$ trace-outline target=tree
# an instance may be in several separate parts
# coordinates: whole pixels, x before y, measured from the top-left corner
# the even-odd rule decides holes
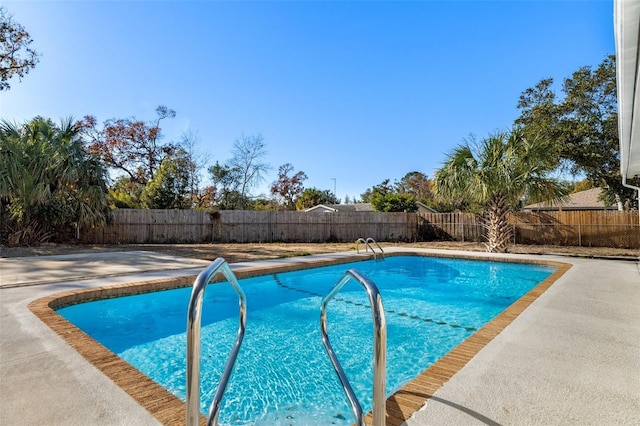
[[[569,192],[558,180],[547,177],[548,172],[554,169],[557,163],[554,150],[550,149],[552,142],[539,138],[526,137],[522,129],[516,128],[510,133],[497,133],[479,142],[467,141],[453,150],[440,170],[436,171],[435,190],[437,196],[445,198],[462,198],[478,205],[485,214],[484,219],[486,234],[486,249],[490,252],[504,252],[511,237],[511,228],[508,222],[508,212],[519,209],[522,198],[526,196],[536,201],[559,200]]]
[[[238,190],[240,179],[240,169],[231,167],[225,164],[221,164],[217,163],[208,169],[214,184],[214,203],[222,209],[227,209],[231,210],[241,208],[240,197],[240,193]]]
[[[258,211],[276,211],[281,209],[281,205],[274,199],[272,199],[261,197],[257,197],[256,199],[252,200],[251,205],[251,210]]]
[[[434,205],[433,195],[432,191],[433,183],[425,174],[417,171],[407,173],[403,178],[391,185],[389,179],[385,179],[379,184],[367,190],[361,195],[362,201],[371,203],[376,210],[381,211],[395,212],[410,211],[417,211],[417,206],[416,202],[420,201],[429,205]]]
[[[109,188],[109,202],[113,207],[120,208],[143,208],[143,204],[141,200],[141,195],[145,188],[145,186],[139,183],[132,181],[130,177],[126,176],[119,176]]]
[[[303,182],[307,179],[307,175],[301,171],[297,172],[292,176],[288,175],[294,171],[293,165],[287,163],[280,166],[278,173],[278,180],[271,186],[271,194],[281,199],[284,206],[289,210],[295,210],[296,206],[295,202],[297,197],[301,195],[304,190]]]
[[[153,178],[146,186],[142,192],[141,196],[141,200],[145,208],[158,209],[187,209],[191,207],[191,202],[189,198],[189,161],[185,152],[181,150],[174,157],[165,157]]]
[[[177,148],[173,143],[161,143],[162,137],[160,122],[165,119],[175,117],[176,112],[164,106],[156,108],[157,117],[155,121],[147,123],[132,118],[128,119],[110,119],[105,122],[101,131],[96,129],[97,121],[93,116],[86,116],[81,123],[88,141],[87,146],[88,152],[101,160],[107,167],[123,173],[133,182],[145,185],[153,179],[156,171],[165,157],[174,154]]]
[[[14,21],[12,17],[4,7],[0,6],[0,90],[9,90],[10,86],[9,79],[16,75],[21,79],[39,62],[39,56],[37,52],[28,46],[34,41],[22,25]]]
[[[377,194],[373,196],[371,203],[375,210],[381,212],[416,212],[418,208],[415,197],[406,193],[393,193],[382,196],[384,195]]]
[[[570,184],[572,193],[575,193],[588,190],[597,187],[593,182],[587,179],[583,179],[583,180]]]
[[[433,198],[432,190],[433,182],[424,174],[417,171],[407,173],[401,180],[395,183],[397,193],[405,193],[413,195],[416,199],[423,200],[427,200]]]
[[[370,202],[376,195],[381,196],[385,196],[396,192],[392,185],[390,185],[390,179],[386,179],[378,185],[376,185],[371,188],[366,190],[361,196],[362,202],[366,203]]]
[[[0,125],[0,216],[8,238],[8,243],[14,245],[29,245],[41,243],[52,238],[65,239],[64,233],[74,227],[103,225],[108,217],[106,174],[100,163],[88,155],[83,146],[80,127],[69,118],[57,126],[51,120],[38,117],[21,125],[3,121]]]
[[[303,192],[296,200],[296,210],[302,210],[313,207],[319,204],[339,204],[340,200],[336,198],[332,191],[328,190],[320,190],[316,188],[306,188]]]
[[[436,203],[434,199],[433,188],[433,181],[428,178],[427,175],[417,171],[407,173],[399,182],[398,180],[395,184],[396,190],[398,194],[408,194],[414,197],[416,201],[419,201],[431,207],[435,207]]]
[[[589,180],[604,188],[609,201],[616,201],[620,207],[625,200],[633,199],[633,190],[623,187],[620,173],[618,123],[616,88],[616,65],[614,56],[609,56],[594,70],[590,67],[581,67],[563,82],[562,90],[564,97],[559,100],[552,89],[553,79],[545,79],[523,92],[518,103],[521,114],[516,121],[517,125],[523,126],[526,135],[531,138],[537,135],[548,140],[554,141],[559,157],[570,169],[573,174],[583,174]]]
[[[195,204],[195,209],[204,209],[206,210],[214,208],[216,205],[216,188],[212,185],[208,185],[201,189],[197,195],[196,206]]]
[[[204,194],[200,190],[200,184],[202,180],[201,174],[209,160],[209,155],[198,150],[199,139],[198,135],[191,132],[182,132],[179,147],[183,150],[186,163],[188,180],[189,196],[192,207],[203,207],[204,199]]]
[[[227,163],[228,168],[236,172],[234,175],[238,177],[237,188],[240,196],[239,200],[241,203],[240,207],[244,209],[249,205],[248,201],[251,189],[263,180],[263,175],[270,170],[270,166],[261,160],[267,155],[266,146],[263,136],[259,134],[246,137],[243,133],[234,143],[232,151],[232,157]]]

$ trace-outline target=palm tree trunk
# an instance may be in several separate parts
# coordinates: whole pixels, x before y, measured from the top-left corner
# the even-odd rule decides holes
[[[492,198],[488,207],[487,217],[484,220],[484,225],[487,233],[486,237],[487,241],[485,245],[487,252],[498,252],[503,253],[507,251],[507,246],[511,237],[511,228],[508,222],[508,215],[509,209],[505,195],[497,194]]]

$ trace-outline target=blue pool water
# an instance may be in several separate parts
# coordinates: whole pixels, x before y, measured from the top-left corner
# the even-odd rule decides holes
[[[387,394],[391,394],[480,328],[553,272],[553,267],[411,256],[401,256],[379,261],[365,261],[239,280],[247,296],[247,320],[246,335],[222,404],[219,419],[220,424],[309,425],[352,425],[353,416],[321,342],[319,320],[320,302],[347,269],[356,268],[374,282],[381,292],[387,320]],[[191,289],[186,288],[84,303],[60,309],[60,314],[148,376],[184,400],[186,383],[186,312]],[[329,337],[365,412],[372,407],[372,317],[365,291],[352,281],[329,303],[327,318]],[[239,327],[237,297],[227,282],[207,286],[202,318],[201,409],[207,411]]]

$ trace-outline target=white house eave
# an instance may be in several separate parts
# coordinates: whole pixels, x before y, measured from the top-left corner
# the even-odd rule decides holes
[[[640,75],[639,66],[640,44],[640,0],[614,0],[614,24],[616,56],[620,150],[620,169],[623,177],[630,178],[640,175]]]

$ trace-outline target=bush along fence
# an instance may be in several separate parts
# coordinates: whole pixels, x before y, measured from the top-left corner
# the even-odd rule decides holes
[[[118,209],[114,211],[113,223],[103,228],[79,230],[80,242],[100,244],[183,243],[197,243],[352,242],[362,237],[371,237],[380,242],[402,242],[439,240],[482,241],[483,229],[482,218],[469,213],[387,213],[353,212],[320,213],[289,211],[224,211]],[[637,212],[601,211],[561,211],[557,212],[545,212],[519,213],[511,215],[510,222],[513,227],[513,243],[518,244],[545,244],[631,248],[640,248],[640,227]]]

